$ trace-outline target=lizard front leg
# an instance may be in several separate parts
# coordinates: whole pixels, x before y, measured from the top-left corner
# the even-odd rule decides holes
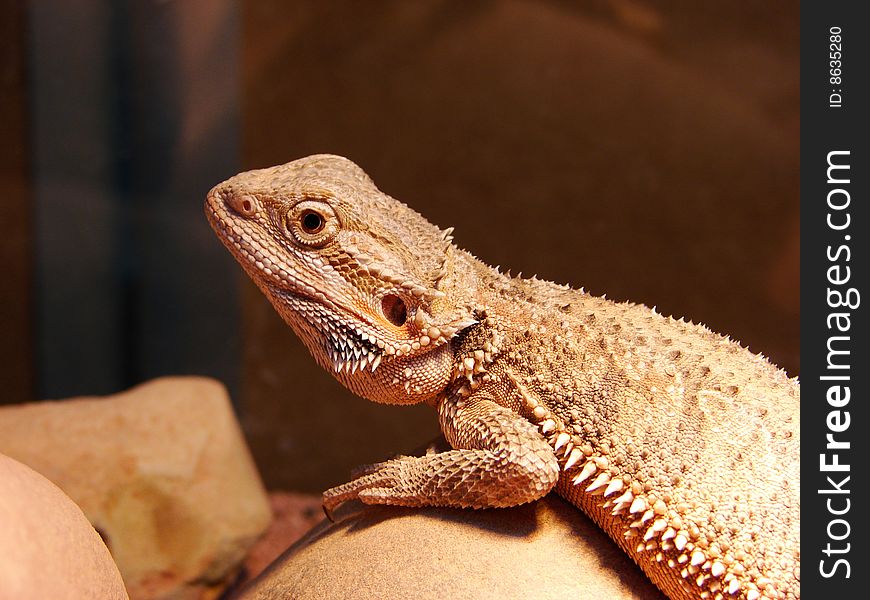
[[[455,450],[418,457],[404,456],[362,468],[358,478],[323,493],[323,505],[327,515],[342,502],[355,498],[369,504],[385,504],[405,506],[442,506],[468,508],[481,508],[514,506],[541,498],[553,488],[559,478],[559,465],[552,448],[533,425],[510,410],[497,404],[486,393],[474,393],[469,398],[445,397],[438,405],[440,425],[445,436]]]

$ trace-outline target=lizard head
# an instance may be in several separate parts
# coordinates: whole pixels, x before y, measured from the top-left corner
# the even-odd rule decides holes
[[[214,187],[208,195],[204,212],[220,239],[324,368],[335,371],[337,379],[354,392],[375,402],[409,404],[431,399],[449,383],[453,369],[449,341],[461,330],[475,323],[470,308],[459,305],[444,284],[454,266],[450,230],[442,231],[407,206],[379,191],[366,174],[352,161],[333,155],[315,155],[279,166],[242,173]]]

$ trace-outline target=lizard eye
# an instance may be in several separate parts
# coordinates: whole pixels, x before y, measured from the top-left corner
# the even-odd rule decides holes
[[[338,232],[339,228],[338,218],[332,208],[325,202],[317,200],[304,200],[291,207],[285,218],[285,227],[295,240],[304,246],[313,247],[323,247],[333,239]]]
[[[320,232],[324,228],[325,221],[320,214],[312,210],[308,210],[301,215],[300,220],[301,227],[307,234],[312,235]]]

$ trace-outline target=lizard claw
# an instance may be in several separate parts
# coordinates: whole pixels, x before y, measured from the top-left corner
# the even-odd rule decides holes
[[[351,481],[324,491],[322,497],[322,504],[326,517],[332,519],[333,510],[348,500],[359,499],[368,504],[377,503],[381,504],[386,502],[371,499],[367,491],[376,488],[382,490],[390,489],[399,484],[402,479],[401,475],[402,465],[407,461],[412,461],[416,459],[409,457],[401,457],[389,461],[363,466],[355,470]]]
[[[322,503],[322,509],[326,517],[331,523],[335,523],[334,514],[332,508],[328,506],[324,503],[323,505]]]

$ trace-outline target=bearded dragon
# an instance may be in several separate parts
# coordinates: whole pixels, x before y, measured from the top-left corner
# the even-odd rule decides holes
[[[216,234],[321,365],[353,393],[375,402],[401,405],[424,402],[436,408],[440,426],[452,450],[418,457],[403,456],[362,468],[355,478],[322,494],[327,511],[352,498],[371,504],[475,508],[506,507],[534,501],[553,490],[594,519],[670,598],[799,598],[799,441],[799,384],[762,357],[700,325],[667,317],[642,305],[618,303],[536,278],[510,277],[452,244],[452,229],[441,230],[412,209],[380,191],[359,166],[341,156],[315,155],[279,166],[242,173],[211,189],[204,210]]]

